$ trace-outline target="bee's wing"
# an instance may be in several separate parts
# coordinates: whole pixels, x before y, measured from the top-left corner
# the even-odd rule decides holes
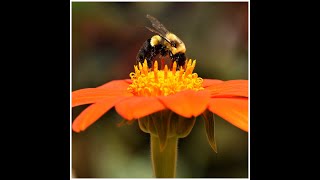
[[[156,33],[157,34],[167,41],[169,43],[171,43],[169,39],[168,39],[163,35],[159,32],[151,28],[146,26],[146,28],[152,32]]]
[[[169,34],[169,31],[154,17],[148,14],[147,15],[146,17],[151,21],[152,25],[158,33],[160,35],[164,37],[165,37],[168,32]]]

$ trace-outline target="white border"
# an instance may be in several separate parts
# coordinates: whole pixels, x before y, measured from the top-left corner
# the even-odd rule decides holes
[[[249,0],[198,0],[200,1],[194,0],[157,0],[159,1],[155,0],[125,0],[121,1],[117,0],[72,0],[69,2],[249,2]]]
[[[250,102],[251,98],[250,97],[250,1],[248,1],[248,179],[250,179],[250,133]]]
[[[70,98],[69,102],[70,112],[70,179],[75,179],[73,178],[72,177],[72,171],[73,173],[72,164],[72,0],[70,0],[70,8],[69,6],[70,12],[68,13],[70,13],[69,17],[70,17],[70,50],[70,63],[69,61],[70,69],[70,86],[69,84],[70,90]]]
[[[248,83],[248,94],[249,98],[248,105],[248,138],[248,178],[208,178],[206,179],[225,180],[246,179],[250,179],[250,98],[250,45],[250,0],[217,0],[209,1],[203,0],[199,1],[191,0],[177,0],[173,2],[249,2],[248,3]],[[79,178],[72,178],[72,127],[72,74],[72,2],[120,2],[120,1],[112,0],[107,1],[105,0],[70,0],[70,101],[69,99],[70,107],[70,180],[75,179],[73,180],[81,179]],[[132,178],[81,178],[83,180],[94,180],[115,179],[134,179]],[[139,2],[141,1],[127,0],[125,1],[121,1],[122,2]],[[145,0],[141,2],[158,2],[160,1]],[[161,2],[172,2],[171,0],[161,0]],[[153,178],[142,178],[145,179],[155,179]],[[175,178],[178,179],[188,179],[186,178]],[[170,178],[162,178],[165,179],[172,179]],[[191,178],[194,179],[201,179],[199,178]]]

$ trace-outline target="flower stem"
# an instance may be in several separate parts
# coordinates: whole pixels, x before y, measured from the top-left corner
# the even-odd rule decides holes
[[[178,137],[168,137],[166,147],[161,151],[160,146],[160,142],[158,137],[151,134],[150,133],[151,145],[151,155],[154,174],[156,178],[174,178],[176,174],[177,151]]]

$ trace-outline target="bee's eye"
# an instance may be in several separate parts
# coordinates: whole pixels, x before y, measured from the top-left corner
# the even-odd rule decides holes
[[[176,48],[176,42],[171,42],[171,46]]]

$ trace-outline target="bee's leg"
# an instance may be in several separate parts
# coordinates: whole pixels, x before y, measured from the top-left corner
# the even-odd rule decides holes
[[[173,65],[173,61],[171,61],[170,64],[170,68],[172,71]]]
[[[169,51],[169,55],[171,60],[170,67],[171,71],[172,70],[174,61],[175,61],[174,56],[171,51]]]
[[[147,61],[148,68],[151,69],[152,68],[153,70],[153,59],[152,61],[153,57],[154,56],[152,56],[148,58]]]
[[[160,52],[161,56],[165,57],[168,53],[168,52],[164,46],[163,48],[161,48]]]
[[[162,71],[164,69],[165,65],[165,61],[162,57],[160,61],[161,61],[161,67],[160,67]]]
[[[176,62],[180,65],[178,66],[181,66],[185,69],[187,63],[185,62],[187,61],[186,58],[185,54],[180,53],[178,54],[177,55],[177,61],[179,62]]]

